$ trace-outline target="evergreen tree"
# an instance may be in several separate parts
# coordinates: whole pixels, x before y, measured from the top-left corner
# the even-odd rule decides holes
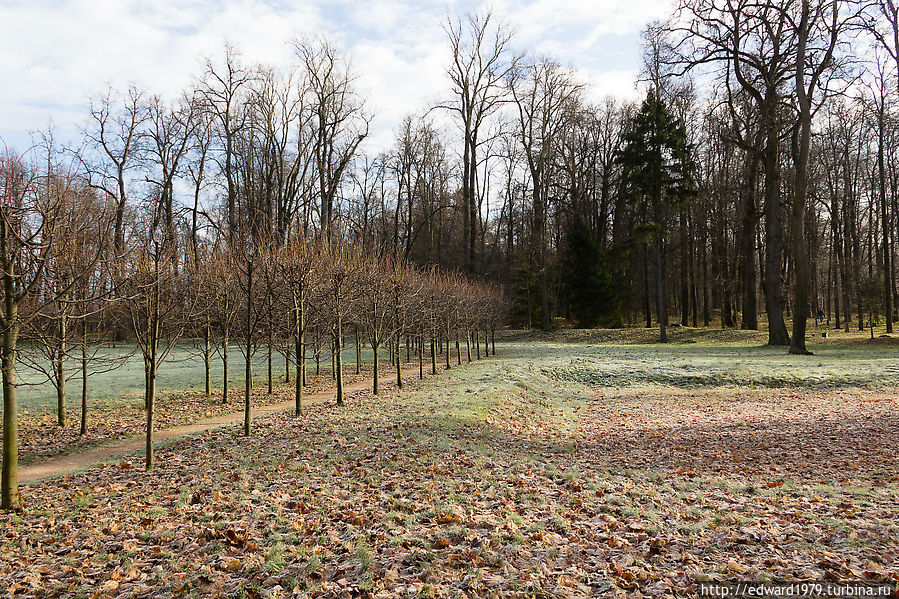
[[[654,236],[657,303],[657,317],[660,329],[660,342],[667,342],[667,297],[665,289],[665,237],[671,209],[691,200],[697,194],[694,176],[695,167],[684,124],[671,114],[654,90],[650,90],[638,113],[632,117],[624,137],[624,144],[618,158],[623,168],[627,190],[636,202],[646,202]]]
[[[539,297],[540,290],[536,266],[526,255],[519,259],[514,271],[512,304],[510,308],[510,320],[515,325],[530,329],[537,323],[543,322]]]
[[[566,242],[561,264],[562,290],[571,315],[581,328],[588,328],[597,326],[610,327],[621,327],[620,310],[620,299],[614,287],[607,265],[607,258],[582,218],[578,216],[572,220],[566,235]]]

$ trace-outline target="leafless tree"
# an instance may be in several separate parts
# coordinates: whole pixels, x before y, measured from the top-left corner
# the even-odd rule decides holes
[[[478,221],[476,200],[478,152],[482,127],[486,121],[507,99],[504,83],[517,61],[510,51],[512,33],[505,24],[497,23],[490,11],[482,14],[472,13],[460,18],[447,17],[444,27],[451,47],[451,60],[447,72],[452,85],[453,99],[438,106],[458,114],[463,135],[461,202],[463,222],[463,242],[466,269],[470,272],[476,271],[477,225]]]
[[[84,183],[70,163],[53,164],[51,151],[51,167],[46,170],[30,161],[30,157],[21,157],[7,151],[0,158],[0,279],[2,298],[0,305],[0,367],[4,400],[2,489],[0,493],[0,509],[17,509],[20,505],[18,491],[18,446],[17,345],[20,333],[31,323],[59,306],[58,302],[68,297],[101,257],[100,251],[82,257],[84,270],[74,271],[72,262],[59,258],[59,248],[78,245],[77,238],[103,234],[102,229],[91,233],[87,229],[103,226],[103,214],[78,214],[73,198]]]
[[[85,162],[91,185],[103,191],[116,202],[113,248],[119,254],[124,249],[124,222],[132,184],[132,171],[138,166],[143,144],[143,127],[148,118],[143,92],[132,87],[124,94],[117,94],[110,89],[102,96],[91,101],[90,123],[84,135],[98,160]]]
[[[371,117],[365,111],[364,102],[354,88],[355,79],[348,61],[334,45],[325,38],[296,41],[295,47],[304,71],[308,97],[308,109],[311,113],[311,125],[313,133],[312,148],[319,203],[320,231],[330,239],[336,200],[340,186],[344,180],[345,172],[358,148],[368,134]]]
[[[521,148],[531,176],[533,221],[532,240],[539,277],[542,325],[545,330],[550,330],[552,323],[549,307],[549,294],[546,271],[546,231],[547,207],[553,175],[551,171],[558,162],[559,145],[565,130],[567,120],[573,117],[581,87],[574,79],[573,74],[552,61],[540,59],[534,61],[522,62],[511,75],[509,84],[517,109],[516,135],[521,143]]]

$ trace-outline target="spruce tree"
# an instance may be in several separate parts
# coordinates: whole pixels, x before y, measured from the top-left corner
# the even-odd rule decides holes
[[[573,218],[568,228],[561,266],[562,288],[570,314],[580,327],[589,328],[597,326],[610,327],[620,326],[619,297],[615,290],[608,270],[606,257],[582,217]]]
[[[667,296],[665,288],[666,271],[665,248],[665,237],[672,208],[690,201],[697,194],[694,176],[695,167],[684,124],[672,115],[654,90],[650,90],[638,113],[632,117],[624,137],[624,145],[619,155],[619,160],[623,168],[626,187],[634,201],[646,203],[654,238],[655,254],[657,317],[660,329],[660,342],[667,342]]]

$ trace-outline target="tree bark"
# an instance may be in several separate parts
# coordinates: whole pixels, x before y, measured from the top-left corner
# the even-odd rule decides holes
[[[226,404],[228,400],[229,382],[229,358],[228,360],[229,344],[228,332],[226,328],[222,340],[222,360],[223,378],[222,405]]]
[[[245,334],[245,366],[244,429],[244,436],[249,436],[251,431],[251,401],[252,379],[253,328],[252,317],[253,281],[253,260],[249,259],[247,266],[247,290],[246,311]]]
[[[430,339],[430,346],[431,368],[431,372],[434,376],[437,374],[436,359],[436,343],[433,333]]]
[[[87,406],[88,388],[88,363],[87,348],[88,330],[87,319],[84,317],[82,325],[81,363],[82,369],[81,378],[82,378],[81,401],[80,435],[85,435],[87,431],[87,414],[88,410]]]
[[[17,510],[21,507],[18,489],[18,447],[17,443],[18,425],[17,421],[18,407],[16,361],[16,349],[18,334],[17,311],[11,300],[11,289],[7,289],[6,319],[10,324],[4,332],[0,352],[0,369],[2,369],[3,404],[3,451],[2,484],[0,488],[0,510]]]
[[[741,328],[745,330],[758,330],[758,314],[756,249],[755,247],[756,231],[758,224],[758,216],[755,198],[760,159],[755,153],[750,159],[749,177],[746,183],[745,198],[743,202],[739,242],[742,262],[742,323]]]
[[[892,306],[892,297],[891,280],[892,276],[890,242],[890,230],[886,194],[886,185],[885,150],[884,146],[885,142],[885,110],[884,99],[881,97],[878,116],[878,157],[879,193],[882,227],[883,280],[884,288],[884,302],[886,326],[886,333],[893,333]]]
[[[656,269],[657,315],[657,319],[659,324],[660,342],[665,344],[668,340],[667,329],[668,322],[667,305],[665,287],[664,239],[661,233],[656,233],[656,258],[657,262]]]
[[[776,118],[773,114],[767,116],[766,133],[766,145],[763,163],[765,171],[765,237],[766,261],[765,274],[766,310],[769,326],[768,346],[789,346],[790,337],[784,320],[781,271],[782,249],[782,232],[779,201],[780,201],[779,142],[776,123],[772,121]]]
[[[66,317],[64,313],[60,318],[59,325],[59,336],[56,357],[56,362],[54,366],[55,371],[57,398],[57,424],[61,427],[66,426],[66,383],[65,362],[67,326]]]
[[[154,427],[154,411],[156,388],[156,369],[155,360],[151,358],[150,367],[147,373],[146,406],[146,429],[145,452],[145,466],[146,470],[152,470],[155,464],[155,458],[153,449]]]
[[[295,303],[295,326],[296,360],[295,389],[295,416],[302,416],[302,406],[305,364],[304,327],[304,316],[301,302]]]
[[[401,338],[398,332],[396,338],[396,346],[395,361],[396,371],[397,389],[403,389],[403,383],[401,371]]]
[[[203,352],[204,362],[205,388],[205,397],[209,398],[211,394],[211,367],[210,363],[211,359],[210,336],[210,327],[208,323],[204,329],[204,348]]]
[[[373,394],[378,396],[379,392],[379,369],[378,358],[379,344],[373,338],[371,341],[374,356],[373,361]]]
[[[342,335],[342,319],[339,315],[337,318],[335,333],[335,365],[336,375],[337,397],[337,406],[344,406],[344,395],[343,376],[341,343]],[[377,355],[374,362],[377,363]]]
[[[423,380],[423,336],[419,335],[418,344],[417,342],[418,347],[419,369],[419,378]]]
[[[812,353],[806,347],[807,320],[809,315],[809,291],[810,283],[809,260],[805,236],[805,224],[808,199],[808,167],[810,152],[811,124],[811,106],[805,87],[805,57],[809,31],[809,0],[802,0],[801,16],[798,29],[798,43],[795,80],[799,112],[798,144],[795,168],[796,185],[792,213],[793,258],[795,267],[793,321],[792,337],[789,354],[807,355]]]

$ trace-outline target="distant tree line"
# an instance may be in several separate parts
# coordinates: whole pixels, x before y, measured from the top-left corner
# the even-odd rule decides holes
[[[896,158],[899,39],[896,4],[891,0],[862,3],[849,0],[734,2],[683,0],[666,22],[649,24],[644,33],[643,100],[633,104],[607,100],[596,103],[574,71],[549,58],[515,54],[513,36],[487,14],[449,22],[451,98],[400,129],[394,153],[373,160],[375,200],[361,206],[366,219],[377,218],[414,259],[447,264],[505,282],[512,296],[512,318],[516,325],[551,328],[559,316],[584,326],[657,325],[664,342],[668,325],[767,328],[770,344],[805,354],[810,320],[829,327],[861,330],[877,322],[891,334],[896,319],[899,174]],[[450,134],[435,137],[431,115],[444,112],[455,118],[462,140]],[[443,160],[439,175],[423,166],[438,155]],[[432,195],[437,181],[444,192]]]

